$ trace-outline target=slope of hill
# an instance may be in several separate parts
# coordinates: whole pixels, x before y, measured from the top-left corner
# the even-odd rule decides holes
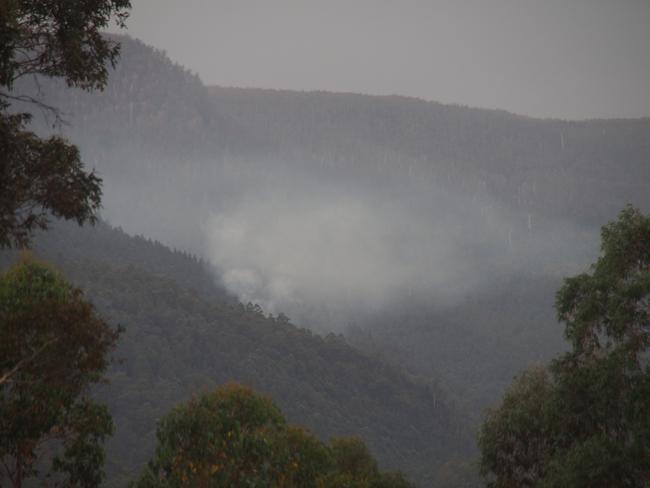
[[[93,229],[58,223],[53,230],[38,237],[34,249],[38,257],[52,263],[83,290],[107,320],[126,327],[115,356],[120,361],[109,371],[110,384],[97,392],[110,406],[118,430],[108,446],[109,486],[124,486],[152,455],[156,421],[177,403],[186,400],[194,393],[231,381],[242,382],[272,396],[291,421],[307,426],[324,439],[342,435],[359,435],[365,439],[384,466],[402,469],[424,486],[431,486],[439,468],[447,461],[471,454],[471,440],[464,420],[435,385],[411,379],[398,370],[350,347],[341,336],[330,335],[323,337],[293,326],[284,317],[266,317],[257,306],[242,304],[215,284],[202,263],[185,253],[171,251],[157,243],[127,235],[102,223]],[[6,268],[17,253],[5,252],[0,253],[0,266]]]
[[[266,133],[288,152],[322,156],[337,151],[329,156],[347,169],[360,166],[369,171],[386,166],[385,171],[397,173],[407,171],[412,178],[443,178],[467,192],[484,193],[514,211],[570,218],[584,224],[599,226],[616,215],[629,200],[647,206],[650,202],[646,186],[650,173],[650,119],[570,121],[535,119],[499,111],[447,105],[399,96],[384,97],[320,92],[298,92],[218,87],[208,87],[219,111],[253,132]]]
[[[627,202],[650,210],[650,119],[571,122],[532,119],[503,112],[437,104],[409,98],[207,87],[163,54],[132,39],[122,38],[124,54],[104,93],[90,94],[43,82],[42,89],[49,102],[62,108],[70,123],[64,132],[81,147],[86,160],[104,176],[104,215],[112,224],[197,254],[214,265],[223,286],[243,301],[261,302],[267,312],[285,312],[298,324],[322,330],[350,331],[355,344],[417,374],[435,378],[477,418],[485,406],[496,400],[517,370],[555,355],[562,344],[552,305],[554,292],[564,275],[573,274],[595,258],[598,226],[612,219]]]
[[[80,146],[90,166],[96,168],[105,179],[105,217],[133,233],[142,234],[204,254],[205,222],[216,209],[232,208],[255,193],[263,194],[272,186],[275,194],[320,184],[358,192],[385,191],[384,198],[403,199],[408,190],[416,197],[427,189],[446,202],[454,194],[469,207],[481,207],[480,216],[486,222],[497,217],[507,219],[511,243],[527,246],[531,233],[538,237],[560,221],[592,229],[613,218],[627,202],[643,207],[650,205],[646,184],[650,177],[650,119],[572,122],[533,119],[498,111],[453,106],[396,96],[385,97],[317,92],[296,92],[202,86],[199,78],[173,63],[162,53],[130,38],[122,38],[122,57],[104,93],[88,93],[45,81],[38,88],[48,103],[61,108],[68,125],[60,129]]]

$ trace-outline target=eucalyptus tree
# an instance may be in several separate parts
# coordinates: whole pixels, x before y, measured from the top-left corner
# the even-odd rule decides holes
[[[80,223],[95,221],[101,198],[101,179],[84,167],[77,147],[60,137],[41,138],[26,128],[33,114],[19,110],[26,106],[41,109],[60,119],[59,111],[37,96],[17,91],[16,83],[21,79],[42,77],[61,78],[70,86],[88,90],[101,89],[106,85],[110,66],[115,64],[119,53],[119,44],[101,32],[113,22],[122,28],[130,10],[130,0],[0,0],[0,247],[27,246],[34,230],[47,228],[49,216],[73,219]]]
[[[479,435],[482,471],[492,487],[562,487],[646,487],[650,481],[650,367],[648,348],[650,344],[650,217],[631,207],[626,207],[617,220],[602,228],[601,255],[589,272],[567,279],[555,298],[559,318],[565,325],[565,335],[570,344],[570,350],[553,361],[547,369],[530,370],[519,377],[506,395],[501,406],[489,413]]]
[[[110,355],[120,332],[108,326],[96,313],[92,305],[85,300],[81,292],[68,283],[57,273],[45,266],[31,261],[22,261],[0,277],[0,401],[0,486],[22,487],[29,480],[37,480],[40,486],[96,487],[103,478],[102,468],[104,457],[102,442],[112,433],[113,423],[106,406],[96,402],[89,396],[89,388],[102,380],[103,374],[110,362]]]

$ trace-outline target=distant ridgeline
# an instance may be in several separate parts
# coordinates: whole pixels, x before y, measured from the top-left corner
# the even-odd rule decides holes
[[[342,331],[360,349],[382,357],[392,368],[362,355],[335,337],[322,338],[247,308],[214,282],[198,260],[101,226],[83,236],[68,228],[40,240],[41,252],[64,265],[66,272],[87,289],[100,308],[128,326],[121,350],[127,361],[115,370],[110,400],[133,408],[115,411],[120,430],[112,445],[113,473],[133,468],[121,455],[143,452],[136,464],[148,456],[140,442],[152,443],[154,419],[197,388],[234,378],[271,393],[292,422],[304,423],[322,435],[357,433],[366,438],[382,462],[401,467],[420,480],[429,479],[443,460],[467,452],[458,426],[466,422],[451,415],[450,398],[475,422],[485,407],[495,402],[517,371],[555,355],[564,347],[551,303],[563,276],[576,273],[595,258],[598,228],[615,217],[627,202],[650,212],[650,119],[581,121],[539,120],[497,111],[446,105],[403,97],[209,87],[162,53],[130,38],[122,38],[122,57],[104,92],[91,94],[43,81],[40,88],[48,103],[60,107],[69,124],[61,129],[82,151],[83,159],[104,178],[103,216],[114,225],[202,257],[222,272],[235,257],[224,253],[224,240],[209,243],[214,217],[233,216],[232,221],[276,228],[284,210],[302,209],[307,196],[315,202],[314,212],[301,215],[300,224],[317,215],[322,202],[352,202],[356,217],[348,228],[367,225],[367,208],[375,212],[369,248],[385,238],[406,262],[416,255],[415,267],[438,284],[431,287],[404,286],[381,308],[371,310],[352,299],[353,321],[332,302],[321,316],[307,313],[299,325],[319,325]],[[294,241],[308,232],[298,229],[262,240],[271,256],[292,253]],[[399,370],[434,379],[446,393],[413,384]],[[439,291],[461,289],[451,301],[437,300]],[[295,310],[278,308],[297,321]],[[52,130],[41,119],[38,130]],[[73,254],[65,239],[77,243]],[[324,213],[334,222],[340,214]],[[438,243],[447,247],[436,257]]]
[[[367,442],[383,468],[400,469],[424,487],[446,482],[446,468],[474,455],[473,442],[467,422],[434,384],[415,380],[396,369],[350,347],[340,335],[322,337],[294,326],[285,319],[264,316],[258,307],[240,303],[215,284],[211,274],[198,259],[140,237],[131,237],[100,222],[95,228],[79,228],[74,225],[57,223],[51,231],[41,235],[35,240],[34,253],[63,272],[64,276],[80,286],[108,322],[125,327],[114,356],[118,362],[110,369],[109,384],[97,393],[110,407],[117,431],[107,445],[108,486],[123,486],[135,477],[154,450],[156,422],[173,407],[197,394],[235,380],[270,395],[292,422],[305,426],[325,440],[335,436],[359,436]],[[0,251],[0,269],[7,269],[19,253]]]
[[[416,179],[440,180],[471,196],[488,196],[510,210],[523,216],[521,224],[528,227],[527,215],[531,213],[538,217],[556,216],[599,227],[631,200],[645,207],[650,205],[650,196],[646,190],[650,174],[650,119],[571,121],[535,119],[499,111],[447,105],[399,96],[382,97],[348,94],[209,87],[219,113],[228,115],[251,132],[267,134],[269,139],[294,154],[299,150],[306,159],[311,154],[311,160],[325,157],[325,164],[353,173],[363,168],[366,178],[374,173],[397,174]]]
[[[642,209],[650,206],[647,184],[650,178],[650,119],[571,121],[533,119],[500,111],[468,108],[403,97],[211,87],[205,87],[197,77],[169,60],[164,53],[133,39],[120,37],[123,53],[104,93],[86,93],[44,80],[39,91],[51,105],[60,107],[67,122],[64,132],[80,146],[87,162],[105,177],[105,208],[110,221],[114,216],[125,229],[203,251],[197,242],[206,213],[237,198],[232,183],[239,183],[237,190],[259,182],[275,183],[276,174],[308,175],[383,188],[398,187],[412,180],[440,184],[485,206],[483,213],[487,220],[495,208],[514,217],[512,240],[522,239],[532,231],[544,232],[547,220],[557,217],[584,227],[598,228],[631,202]],[[144,222],[154,208],[160,210],[158,222]],[[191,212],[195,219],[176,219]],[[177,199],[170,203],[170,191]],[[147,191],[146,203],[140,196]]]

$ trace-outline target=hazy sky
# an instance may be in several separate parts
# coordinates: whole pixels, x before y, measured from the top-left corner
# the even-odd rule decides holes
[[[573,118],[650,116],[650,0],[195,0],[134,0],[129,34],[164,50],[175,61],[198,73],[206,84],[303,90],[347,91],[374,94],[400,94],[444,102],[503,109],[533,116]]]

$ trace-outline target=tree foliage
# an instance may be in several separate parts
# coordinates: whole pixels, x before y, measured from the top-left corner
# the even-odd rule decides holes
[[[16,101],[34,104],[59,116],[57,110],[30,95],[14,92],[16,80],[27,76],[62,77],[68,85],[90,90],[103,88],[107,81],[108,65],[114,65],[119,53],[119,45],[102,35],[101,30],[114,20],[118,26],[124,26],[130,6],[129,0],[0,0],[0,247],[28,245],[33,230],[47,227],[49,212],[56,217],[76,220],[80,224],[87,221],[93,222],[100,202],[100,180],[95,174],[84,171],[77,148],[58,137],[43,139],[24,129],[32,116],[27,113],[10,113],[11,103]]]
[[[49,215],[75,220],[80,224],[87,221],[93,223],[95,219],[95,212],[99,208],[101,193],[100,186],[101,180],[96,174],[85,172],[77,147],[58,137],[54,137],[44,140],[23,129],[27,119],[26,115],[0,115],[0,247],[8,247],[12,245],[22,246],[27,244],[33,231],[46,228]]]
[[[566,324],[565,333],[572,349],[552,362],[548,371],[539,370],[526,373],[517,380],[498,409],[490,412],[480,434],[483,472],[495,487],[525,486],[626,487],[645,487],[650,480],[650,374],[647,349],[650,344],[650,218],[628,206],[615,221],[602,228],[602,253],[590,272],[567,279],[557,295],[556,306],[559,318]]]
[[[35,478],[68,486],[90,487],[98,485],[102,478],[103,451],[102,442],[112,433],[113,423],[106,407],[91,400],[87,395],[90,386],[100,381],[109,361],[118,333],[97,316],[92,305],[83,299],[81,292],[70,285],[54,271],[28,260],[18,264],[0,278],[0,405],[0,485],[20,487],[26,479]]]
[[[0,4],[0,37],[2,44],[0,51],[0,85],[10,90],[16,80],[27,75],[41,75],[64,78],[69,85],[84,88],[103,88],[108,74],[106,62],[114,63],[119,53],[119,47],[103,37],[101,31],[114,19],[119,26],[124,26],[130,7],[130,0],[68,0],[64,2],[57,0],[3,0]]]
[[[177,407],[160,422],[157,435],[158,447],[154,458],[134,486],[138,488],[187,487],[229,487],[233,486],[291,488],[380,488],[389,486],[396,488],[412,486],[398,473],[383,474],[378,471],[376,462],[360,439],[334,439],[330,448],[302,428],[288,426],[280,411],[270,400],[255,393],[249,388],[233,384],[193,399],[188,404]]]

